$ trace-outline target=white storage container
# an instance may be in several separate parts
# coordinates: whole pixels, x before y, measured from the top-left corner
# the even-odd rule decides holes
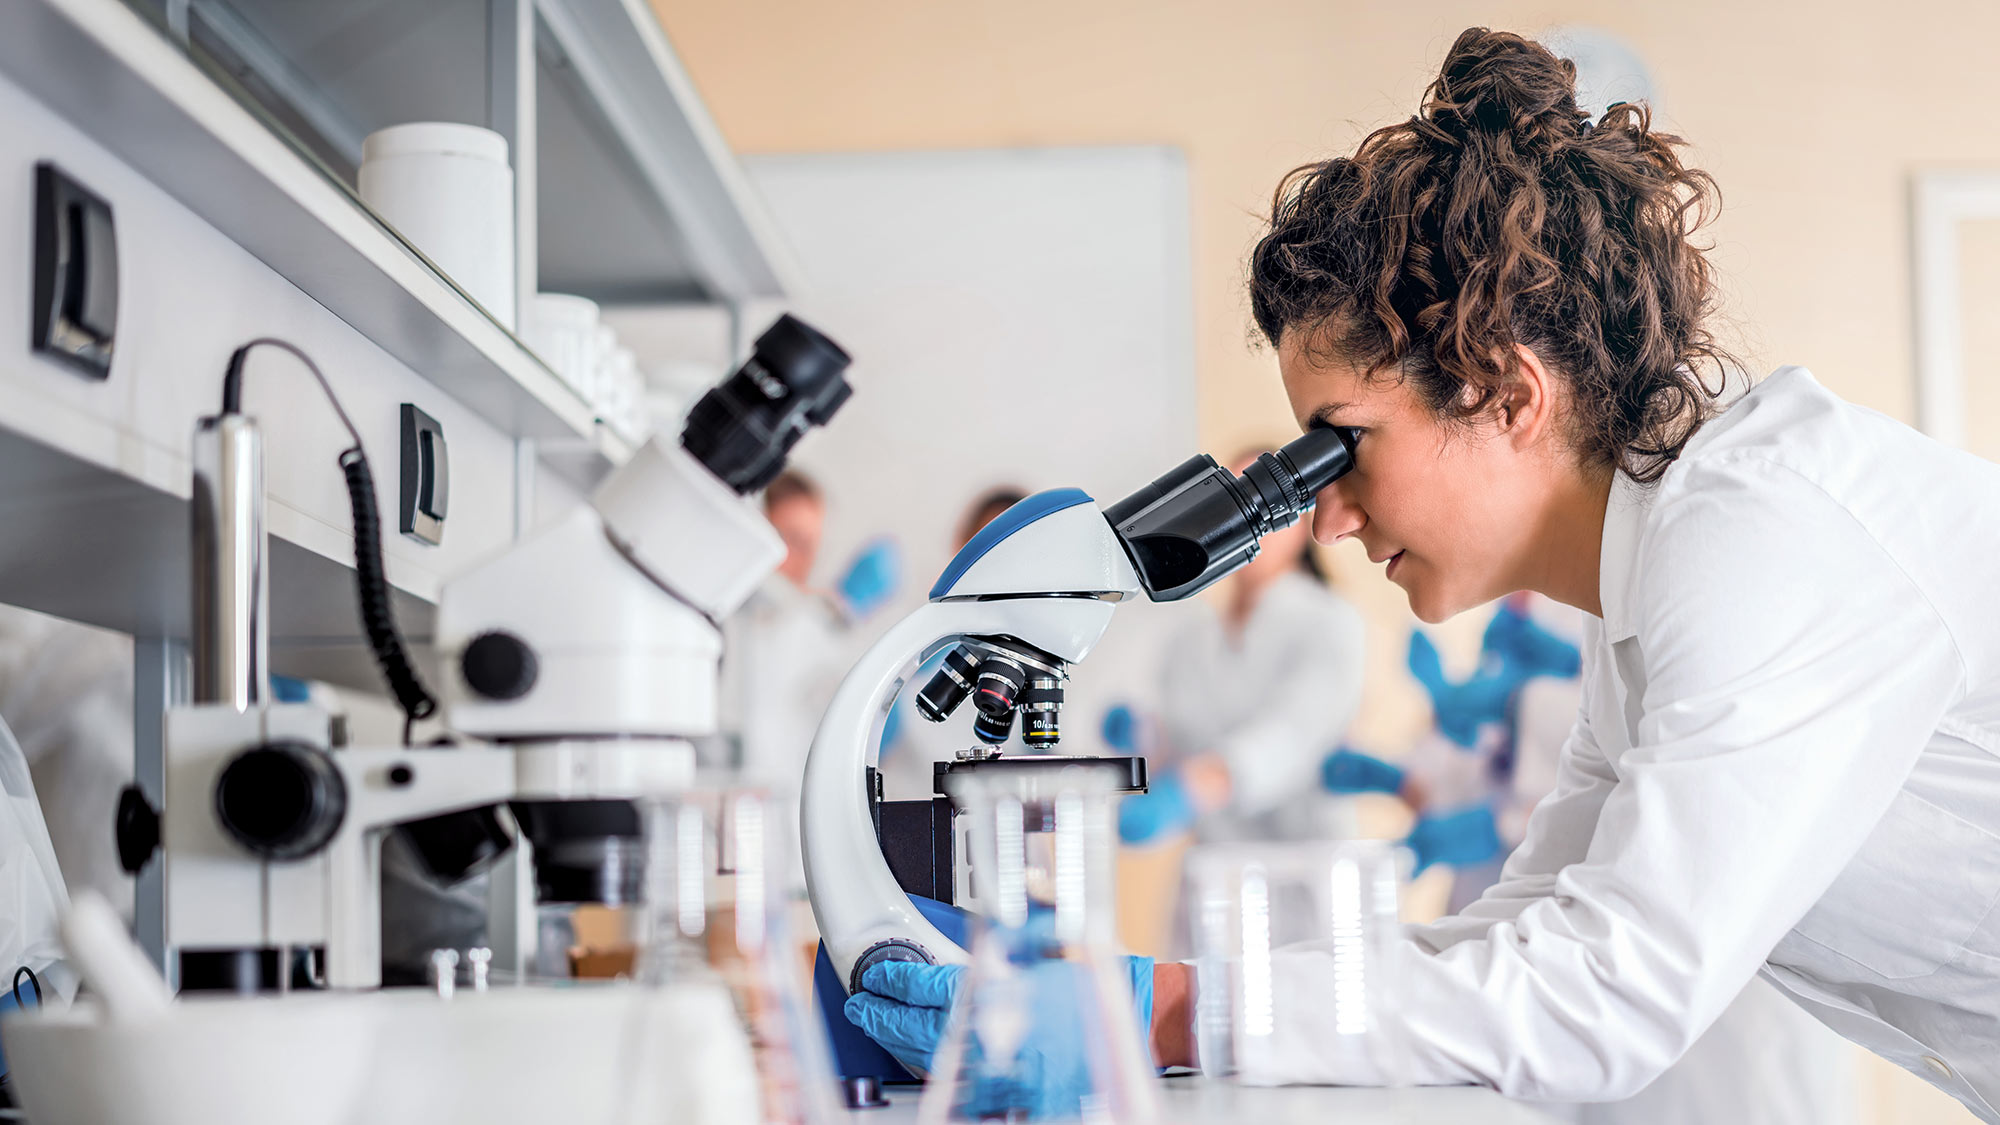
[[[469,124],[422,122],[392,126],[369,135],[364,141],[358,188],[362,199],[510,331],[516,326],[514,185],[505,138],[494,132]]]
[[[538,293],[533,299],[527,318],[526,337],[529,345],[553,371],[589,402],[594,398],[600,310],[596,303],[585,298],[560,293]]]

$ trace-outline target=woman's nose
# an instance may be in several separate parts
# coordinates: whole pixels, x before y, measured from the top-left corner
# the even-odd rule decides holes
[[[1331,545],[1340,539],[1357,533],[1368,523],[1365,513],[1345,495],[1338,482],[1317,493],[1311,526],[1314,539],[1322,545]]]

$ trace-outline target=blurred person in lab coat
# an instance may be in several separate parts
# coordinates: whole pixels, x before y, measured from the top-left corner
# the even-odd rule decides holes
[[[1359,708],[1364,660],[1364,624],[1356,608],[1332,589],[1312,548],[1307,526],[1303,521],[1264,537],[1259,555],[1220,584],[1216,600],[1196,603],[1162,655],[1157,736],[1106,734],[1149,756],[1150,792],[1120,802],[1119,831],[1126,844],[1144,844],[1190,828],[1203,840],[1292,839],[1327,835],[1329,802],[1316,782],[1321,761],[1340,740]],[[1256,448],[1235,459],[1230,470],[1240,473],[1266,450]]]
[[[102,894],[130,922],[133,908],[133,881],[119,863],[113,822],[121,790],[134,778],[133,646],[129,637],[10,606],[0,606],[0,714],[12,729],[27,760],[63,879],[72,895],[90,889]]]
[[[1397,1047],[1392,1056],[1354,1047],[1338,1007],[1346,966],[1327,948],[1273,951],[1265,1042],[1234,1059],[1249,1083],[1484,1084],[1511,1096],[1592,1103],[1635,1096],[1686,1054],[1759,976],[1830,1028],[1930,1082],[1983,1120],[2000,1123],[2000,627],[2000,468],[1834,396],[1803,367],[1781,367],[1725,408],[1717,401],[1728,358],[1709,330],[1718,290],[1697,229],[1716,207],[1715,187],[1639,104],[1590,115],[1578,108],[1573,65],[1521,37],[1475,27],[1457,38],[1414,116],[1371,133],[1352,154],[1302,167],[1280,183],[1269,228],[1251,254],[1250,302],[1301,427],[1341,427],[1354,439],[1354,470],[1318,495],[1310,524],[1320,542],[1355,537],[1429,623],[1526,588],[1585,612],[1581,700],[1555,778],[1496,885],[1462,912],[1407,931],[1398,948],[1396,1002],[1377,1009],[1366,1035]],[[913,1026],[926,997],[952,994],[950,967],[873,968],[849,1015],[887,1035]],[[1156,1063],[1191,1063],[1190,966],[1153,965],[1146,1016]],[[1074,1070],[1050,1067],[1043,1085],[1073,1090]]]
[[[893,543],[880,539],[867,544],[830,592],[811,585],[826,521],[826,499],[815,481],[795,469],[775,477],[763,494],[764,514],[786,545],[786,558],[724,626],[724,648],[719,689],[720,723],[726,739],[709,745],[706,764],[736,769],[745,783],[760,785],[795,799],[811,742],[823,713],[854,657],[852,625],[889,599],[897,583],[898,555]]]

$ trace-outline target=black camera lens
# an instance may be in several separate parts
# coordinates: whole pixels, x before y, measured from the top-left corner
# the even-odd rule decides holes
[[[843,377],[851,359],[836,343],[789,314],[780,317],[757,341],[752,355],[739,369],[693,404],[681,440],[686,450],[740,495],[762,488],[782,470],[789,450],[810,427],[825,424],[853,392]]]
[[[930,722],[942,722],[956,710],[973,689],[973,684],[978,672],[978,663],[972,652],[962,645],[948,652],[941,666],[916,697],[916,707],[920,715]]]
[[[989,655],[979,666],[978,676],[975,682],[974,703],[982,714],[993,715],[1011,711],[1015,706],[1027,679],[1026,671],[1021,665],[1004,657]]]
[[[984,744],[997,747],[1007,742],[1011,734],[1014,720],[1014,711],[1010,709],[991,714],[983,710],[975,717],[972,729],[974,736]]]

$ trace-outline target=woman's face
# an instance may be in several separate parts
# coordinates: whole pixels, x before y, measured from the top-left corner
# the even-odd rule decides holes
[[[1449,427],[1434,416],[1407,383],[1379,376],[1370,381],[1356,365],[1309,353],[1296,330],[1285,334],[1278,349],[1283,380],[1293,411],[1303,428],[1322,423],[1357,429],[1354,470],[1318,495],[1311,526],[1315,539],[1328,544],[1352,535],[1363,544],[1372,563],[1386,564],[1388,577],[1405,590],[1414,614],[1431,624],[1520,588],[1546,482],[1547,459],[1489,425]]]

